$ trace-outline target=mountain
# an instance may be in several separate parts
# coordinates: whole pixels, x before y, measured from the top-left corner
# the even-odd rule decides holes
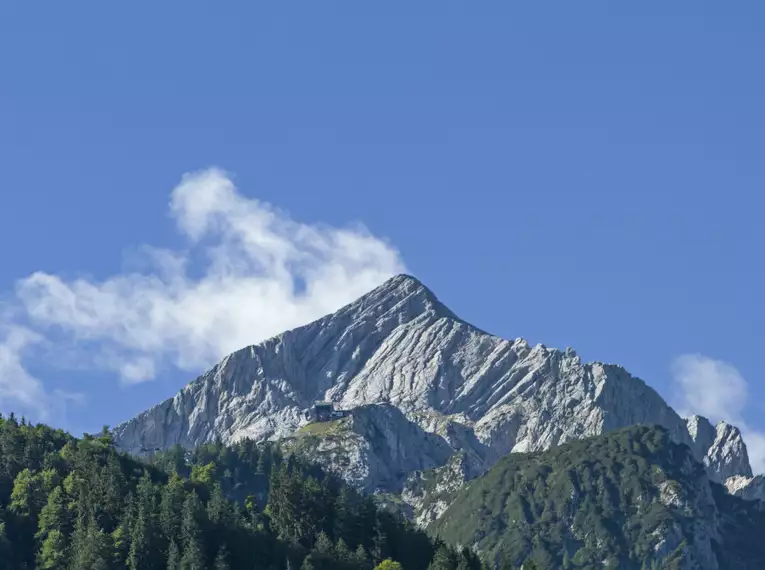
[[[173,397],[113,429],[116,442],[123,449],[134,454],[178,444],[189,449],[208,441],[281,440],[367,491],[403,493],[421,524],[438,517],[448,503],[438,498],[488,470],[506,453],[542,451],[572,441],[633,425],[663,425],[675,442],[687,445],[713,481],[750,480],[752,476],[745,445],[738,429],[724,422],[714,427],[703,417],[681,418],[652,388],[617,365],[582,362],[572,349],[562,351],[539,344],[532,348],[524,339],[507,340],[487,333],[461,320],[415,278],[401,274],[341,309],[314,322],[233,353]],[[351,414],[326,433],[311,433],[306,416],[315,400],[329,400]]]
[[[674,443],[667,431],[656,427],[636,426],[566,444],[545,452],[507,455],[485,474],[457,492],[450,507],[429,529],[451,543],[474,548],[496,564],[505,559],[514,568],[530,558],[541,568],[618,568],[623,570],[662,569],[714,570],[735,569],[759,569],[765,567],[765,548],[760,537],[765,525],[765,512],[752,503],[727,494],[721,485],[711,482],[689,447]]]

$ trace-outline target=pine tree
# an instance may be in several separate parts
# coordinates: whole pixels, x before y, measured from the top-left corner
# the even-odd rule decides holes
[[[203,510],[198,496],[195,490],[192,490],[184,501],[181,525],[181,535],[183,543],[183,554],[180,565],[181,570],[203,570],[205,567],[205,562],[204,555],[201,543],[201,532],[200,530]]]
[[[147,471],[137,485],[135,503],[137,511],[130,531],[131,543],[128,558],[128,569],[133,570],[143,570],[155,568],[158,556],[156,515],[157,509],[156,492]]]
[[[428,570],[455,570],[456,565],[453,553],[445,545],[441,545],[437,550],[430,565],[429,564]]]
[[[106,570],[110,569],[111,545],[109,536],[93,522],[89,530],[89,541],[93,554],[93,559],[91,567],[92,570]]]
[[[41,510],[38,521],[38,536],[43,539],[47,533],[53,530],[58,530],[65,534],[69,533],[69,519],[66,501],[62,487],[58,486],[53,489],[48,496],[47,504]]]
[[[314,546],[314,550],[320,554],[326,556],[334,556],[334,547],[331,540],[326,533],[322,531],[318,535]]]
[[[335,552],[336,558],[342,562],[348,563],[352,563],[354,556],[348,547],[345,541],[341,537],[337,543],[334,550]]]
[[[12,570],[12,549],[11,544],[6,534],[6,529],[5,522],[3,522],[3,514],[1,506],[0,509],[0,570]]]
[[[38,567],[42,569],[64,569],[68,563],[67,550],[68,542],[67,537],[70,531],[69,516],[62,487],[55,487],[48,497],[48,501],[41,511],[38,523],[38,531],[35,537],[40,545],[37,558]]]
[[[183,555],[180,561],[180,570],[205,570],[206,567],[203,553],[198,540],[195,540],[188,543],[184,549]]]
[[[138,516],[134,523],[130,533],[131,539],[127,567],[131,570],[142,570],[150,565],[151,549],[151,540],[149,526],[146,521],[147,515],[144,509],[140,508]]]
[[[228,551],[224,543],[219,549],[214,562],[214,570],[229,570],[230,568],[228,558],[229,560]]]
[[[116,568],[123,568],[127,566],[127,561],[129,556],[130,546],[129,527],[124,520],[113,532],[111,538],[113,546],[112,559],[112,565]]]
[[[381,542],[381,536],[380,525],[378,519],[378,512],[374,500],[371,496],[366,496],[363,500],[358,512],[357,519],[354,528],[359,530],[358,541],[364,545],[367,550],[372,552],[377,564],[388,556],[376,557],[380,554],[384,554],[384,552],[380,552]]]
[[[71,566],[71,570],[87,570],[81,559],[87,547],[88,522],[84,507],[81,503],[78,503],[78,512],[72,535],[71,547],[72,551]],[[84,562],[87,563],[86,559]]]
[[[177,543],[176,543],[175,539],[171,539],[168,549],[168,556],[167,561],[166,570],[180,570],[180,558],[181,558]]]
[[[86,523],[84,517],[79,517],[75,529],[75,537],[72,544],[72,558],[69,570],[105,570],[109,568],[111,550],[111,546],[108,535],[98,527],[93,519]]]
[[[169,478],[168,482],[163,488],[160,505],[160,527],[163,535],[168,542],[178,538],[180,534],[182,513],[185,495],[183,479],[176,473],[172,473]]]
[[[15,513],[19,516],[32,520],[36,519],[39,512],[45,503],[45,495],[43,489],[43,479],[41,475],[33,472],[30,469],[26,468],[15,477],[9,508],[10,511]]]
[[[226,498],[219,483],[215,483],[212,490],[210,497],[207,504],[207,517],[212,524],[225,528],[229,525],[231,517],[230,504]]]
[[[38,560],[37,567],[41,570],[64,570],[68,567],[67,544],[67,538],[61,531],[53,529],[45,534],[38,556]]]
[[[334,509],[333,534],[336,540],[342,539],[351,544],[358,544],[360,538],[356,530],[354,517],[352,516],[349,492],[347,488],[343,487],[338,494],[334,502]]]
[[[117,454],[109,453],[105,466],[101,471],[98,478],[100,482],[98,493],[99,499],[99,506],[101,513],[100,521],[104,529],[112,530],[115,528],[123,507],[124,493],[126,482]],[[108,436],[102,436],[101,440],[105,445],[107,441],[109,446],[113,447],[111,436],[107,431]]]
[[[363,568],[368,567],[369,563],[369,557],[363,545],[359,544],[356,550],[353,555],[353,559],[354,563]]]
[[[262,529],[263,521],[262,515],[258,507],[256,497],[253,495],[248,495],[245,500],[244,508],[251,530],[258,531]]]
[[[305,538],[303,531],[305,525],[303,519],[304,515],[301,508],[303,502],[302,483],[296,473],[290,472],[287,463],[283,463],[279,469],[273,470],[271,474],[268,507],[268,514],[273,528],[279,537],[288,542],[299,542]]]

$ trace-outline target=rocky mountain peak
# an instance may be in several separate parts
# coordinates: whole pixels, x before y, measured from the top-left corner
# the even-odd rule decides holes
[[[345,307],[340,309],[337,314],[349,313],[358,318],[370,313],[379,315],[393,313],[400,313],[404,316],[411,318],[427,313],[440,317],[457,318],[448,308],[439,301],[435,294],[416,278],[407,274],[399,274],[389,279],[379,286]]]
[[[637,424],[655,424],[665,427],[677,443],[687,444],[714,479],[722,481],[733,475],[752,477],[745,446],[738,430],[726,424],[713,428],[705,418],[681,419],[653,389],[617,365],[582,362],[573,349],[562,351],[539,344],[532,347],[523,339],[508,340],[486,333],[460,319],[417,279],[408,275],[398,275],[336,312],[301,327],[233,353],[168,400],[115,428],[115,439],[120,447],[133,453],[180,444],[188,448],[218,438],[226,442],[247,438],[258,440],[291,438],[307,421],[307,414],[315,400],[329,400],[344,411],[364,408],[367,422],[353,421],[353,435],[343,439],[356,450],[350,455],[357,479],[367,490],[397,481],[396,485],[419,464],[398,446],[413,446],[436,463],[445,461],[444,446],[462,457],[460,471],[474,476],[485,471],[507,452],[542,451],[566,442]],[[396,413],[376,413],[367,406],[395,407]],[[429,434],[419,445],[414,442],[423,432]],[[372,442],[386,441],[385,446],[372,446]]]
[[[694,443],[699,450],[708,450],[716,438],[716,432],[715,428],[707,418],[698,415],[694,415],[686,419],[689,434]]]
[[[753,473],[749,462],[747,448],[739,428],[721,420],[715,427],[715,438],[704,459],[708,471],[714,474],[712,478],[722,483],[731,477],[737,476],[752,477]]]

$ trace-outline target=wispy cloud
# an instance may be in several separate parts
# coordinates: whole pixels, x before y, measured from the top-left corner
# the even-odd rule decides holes
[[[35,405],[43,392],[42,384],[24,369],[23,360],[25,347],[53,335],[59,348],[67,346],[69,361],[91,368],[112,370],[127,384],[151,380],[163,367],[170,366],[196,373],[228,353],[307,322],[344,305],[405,268],[397,249],[361,227],[339,228],[299,222],[268,204],[241,194],[225,171],[214,168],[185,175],[170,196],[169,211],[179,231],[186,239],[187,246],[177,251],[142,245],[138,269],[101,279],[69,279],[39,271],[17,282],[13,322],[5,322],[10,329],[0,345],[0,398]]]
[[[28,373],[22,364],[22,357],[31,346],[40,342],[43,337],[26,328],[9,324],[5,324],[0,330],[0,404],[6,405],[6,402],[15,402],[24,410],[44,416],[47,410],[45,392],[41,382]]]
[[[697,354],[687,354],[676,358],[672,366],[673,377],[676,391],[675,396],[677,408],[682,415],[700,414],[715,422],[723,420],[738,426],[744,436],[753,470],[757,473],[765,473],[765,434],[749,426],[743,418],[748,398],[748,384],[737,368],[731,364]]]

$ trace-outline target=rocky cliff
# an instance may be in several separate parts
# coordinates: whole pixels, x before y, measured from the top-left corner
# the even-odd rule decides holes
[[[653,389],[617,365],[582,362],[572,349],[562,351],[528,343],[522,339],[508,340],[493,336],[461,320],[416,279],[401,274],[351,304],[319,320],[231,354],[172,398],[114,428],[117,445],[131,453],[178,444],[189,447],[218,438],[225,442],[241,439],[285,439],[366,490],[400,491],[406,477],[416,479],[423,469],[447,466],[450,487],[485,472],[507,452],[543,451],[562,443],[636,424],[657,424],[667,429],[674,441],[688,445],[714,481],[752,477],[744,443],[737,428],[724,423],[714,427],[704,418],[681,419]],[[306,413],[316,399],[335,401],[338,408],[361,411],[338,426],[335,434],[320,445],[300,446],[299,430],[307,424]],[[429,501],[413,491],[407,495],[415,501]],[[459,469],[448,458],[459,452]]]

